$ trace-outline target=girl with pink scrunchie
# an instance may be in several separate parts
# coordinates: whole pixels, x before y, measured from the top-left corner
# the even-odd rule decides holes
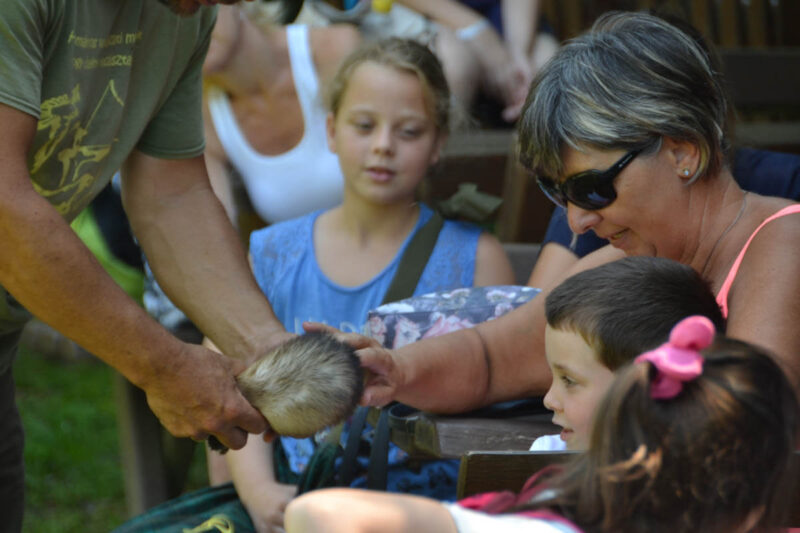
[[[520,494],[498,493],[471,498],[455,504],[444,504],[426,499],[340,489],[317,491],[294,501],[287,510],[287,532],[339,530],[321,526],[338,522],[351,532],[370,531],[380,516],[381,531],[448,532],[499,531],[506,532],[720,532],[777,531],[785,522],[792,478],[789,463],[795,444],[798,404],[787,378],[767,352],[755,346],[714,334],[714,326],[706,317],[692,316],[676,324],[667,343],[636,358],[634,362],[619,371],[596,412],[588,451],[559,471],[550,470],[531,478]]]

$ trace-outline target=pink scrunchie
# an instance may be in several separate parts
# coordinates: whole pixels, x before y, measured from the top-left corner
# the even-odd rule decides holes
[[[713,323],[706,317],[697,315],[686,318],[675,325],[670,334],[669,341],[654,350],[641,354],[636,358],[635,362],[647,361],[653,364],[658,371],[651,382],[651,397],[655,399],[670,399],[679,394],[683,387],[683,382],[690,381],[702,374],[704,360],[699,351],[710,345],[714,337],[715,331]]]

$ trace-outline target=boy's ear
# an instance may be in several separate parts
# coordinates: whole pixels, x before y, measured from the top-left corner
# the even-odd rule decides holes
[[[326,118],[326,132],[328,147],[332,153],[336,153],[335,140],[335,117],[333,113],[329,112]]]

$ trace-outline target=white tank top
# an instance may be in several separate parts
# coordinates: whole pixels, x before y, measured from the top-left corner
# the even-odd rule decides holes
[[[317,74],[312,57],[308,26],[291,25],[286,27],[287,42],[293,78],[304,121],[304,134],[298,144],[288,151],[278,155],[262,155],[252,148],[239,127],[226,94],[218,88],[210,88],[207,95],[210,114],[218,137],[230,162],[241,175],[253,207],[264,222],[273,223],[303,215],[316,210],[334,207],[342,202],[343,179],[336,155],[328,150],[325,127],[326,112],[322,104]]]

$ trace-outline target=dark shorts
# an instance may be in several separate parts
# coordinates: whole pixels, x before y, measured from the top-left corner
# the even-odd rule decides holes
[[[0,377],[0,525],[0,529],[5,532],[21,532],[24,507],[24,471],[23,454],[24,438],[22,425],[15,401],[15,389],[12,370],[8,369]]]

